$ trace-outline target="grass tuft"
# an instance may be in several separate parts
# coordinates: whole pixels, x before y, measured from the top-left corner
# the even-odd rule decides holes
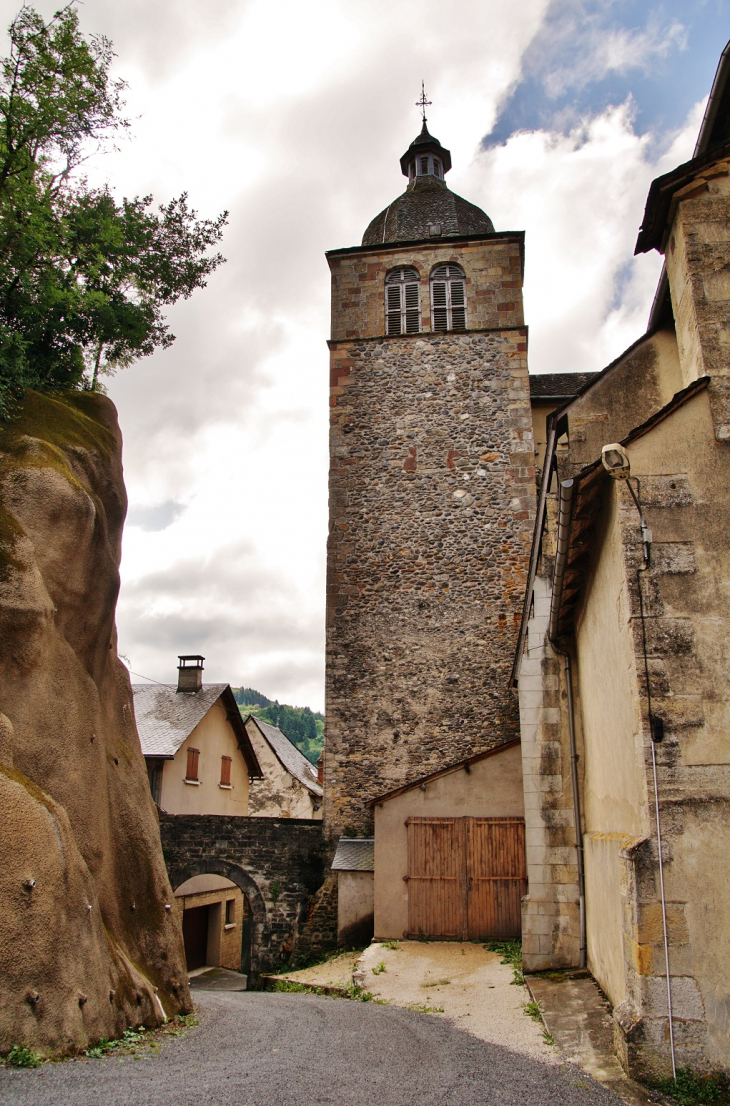
[[[372,974],[377,975],[384,973],[387,970],[384,961],[380,961],[376,966],[372,968]]]
[[[510,940],[506,941],[496,941],[490,942],[484,945],[485,949],[502,955],[501,963],[512,967],[513,971],[513,978],[511,982],[514,985],[524,985],[524,977],[522,969],[522,955],[521,942],[518,940]]]
[[[534,1019],[532,1020],[541,1021],[542,1012],[539,1002],[531,1001],[522,1005],[525,1015],[529,1016]]]
[[[705,1106],[712,1103],[722,1106],[730,1105],[730,1081],[727,1076],[721,1073],[701,1074],[687,1068],[677,1070],[677,1079],[669,1078],[650,1082],[649,1086],[684,1106]]]
[[[44,1058],[41,1054],[27,1047],[16,1044],[12,1046],[6,1057],[5,1061],[7,1065],[20,1068],[34,1068],[39,1066],[43,1062]]]

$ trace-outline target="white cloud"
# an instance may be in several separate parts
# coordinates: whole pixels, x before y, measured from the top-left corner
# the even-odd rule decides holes
[[[547,131],[519,132],[502,145],[480,153],[464,178],[469,196],[486,207],[499,229],[526,229],[525,313],[530,329],[529,363],[531,372],[593,371],[605,366],[643,332],[661,268],[661,258],[656,254],[632,257],[650,180],[690,156],[699,126],[702,105],[695,105],[685,126],[658,160],[652,160],[652,136],[639,136],[634,132],[631,101],[584,120],[567,135]]]
[[[119,609],[120,647],[138,673],[171,682],[178,652],[204,652],[208,678],[256,686],[270,697],[323,706],[324,560],[326,539],[329,291],[325,249],[357,244],[368,221],[404,188],[397,159],[419,129],[416,101],[423,77],[431,100],[429,127],[453,152],[452,188],[485,207],[499,228],[527,229],[526,299],[533,371],[598,368],[641,332],[658,266],[655,258],[629,262],[652,167],[647,142],[633,132],[630,103],[588,119],[567,137],[547,132],[514,135],[502,148],[477,153],[508,90],[518,80],[525,52],[545,23],[549,0],[460,0],[446,16],[442,0],[312,0],[307,6],[282,0],[127,0],[87,0],[80,9],[83,28],[111,35],[118,55],[117,72],[128,80],[134,139],[89,169],[95,180],[108,180],[120,194],[153,192],[161,202],[186,189],[203,216],[231,210],[223,251],[229,259],[204,290],[170,312],[177,341],[172,349],[124,371],[110,383],[125,438],[125,470],[132,512],[125,536]],[[606,69],[639,60],[637,41],[618,37],[590,56]],[[657,54],[680,32],[647,26],[643,49]],[[0,0],[0,12],[8,23],[17,6]],[[688,137],[679,136],[675,161],[685,156]],[[551,63],[559,77],[562,59],[556,53]],[[49,15],[55,4],[44,0],[37,5]]]

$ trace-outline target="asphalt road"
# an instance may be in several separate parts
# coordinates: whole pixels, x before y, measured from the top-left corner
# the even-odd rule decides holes
[[[33,1070],[0,1069],[0,1103],[5,1106],[225,1106],[508,1106],[620,1106],[619,1100],[578,1070],[566,1065],[550,1065],[478,1039],[434,1015],[340,999],[296,994],[210,992],[195,995],[201,1023],[181,1038],[166,1040],[160,1052],[138,1059],[113,1057],[48,1064]]]

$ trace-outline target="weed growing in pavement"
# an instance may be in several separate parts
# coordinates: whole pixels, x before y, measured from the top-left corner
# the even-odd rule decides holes
[[[420,984],[424,988],[428,988],[445,985],[449,985],[452,981],[448,979],[442,979],[433,982]]]
[[[542,1012],[539,1002],[531,1001],[522,1006],[524,1013],[537,1021],[541,1021]]]
[[[383,942],[383,948],[393,951],[398,951],[400,948],[400,942],[397,940],[394,940]]]
[[[414,1012],[425,1013],[444,1013],[444,1008],[431,1006],[425,1003],[417,1004],[419,1003],[413,1003],[411,1004],[407,1004],[404,1008]]]
[[[303,984],[288,980],[276,980],[271,988],[274,992],[285,993],[311,994],[336,998],[342,998],[364,1002],[371,1002],[381,1005],[388,1005],[387,1001],[376,998],[371,992],[364,990],[358,983],[353,983],[334,990],[328,990],[322,986]]]
[[[275,980],[273,984],[272,991],[279,993],[312,993],[321,995],[325,993],[323,988],[314,986],[306,985],[285,979],[283,980]]]
[[[160,1050],[160,1040],[166,1037],[180,1037],[189,1029],[199,1025],[199,1020],[195,1014],[176,1016],[155,1030],[149,1030],[144,1026],[126,1029],[121,1037],[116,1039],[102,1038],[83,1052],[83,1056],[92,1059],[97,1059],[112,1053],[124,1056],[136,1057],[140,1052],[156,1052]]]
[[[384,961],[380,961],[376,966],[372,968],[372,974],[377,975],[384,973],[387,970]]]
[[[44,1057],[39,1053],[27,1047],[16,1044],[14,1044],[5,1058],[5,1063],[10,1066],[24,1068],[34,1068],[39,1066],[44,1061]]]
[[[649,1086],[684,1106],[704,1106],[711,1103],[724,1106],[730,1102],[730,1081],[722,1072],[704,1075],[687,1068],[677,1070],[677,1079],[668,1078],[650,1082]]]
[[[502,955],[501,964],[512,966],[513,972],[513,978],[511,982],[514,985],[524,985],[524,977],[522,969],[522,955],[521,942],[518,940],[510,940],[506,941],[498,941],[490,942],[484,945],[485,949]]]
[[[552,1034],[549,1030],[545,1029],[542,1034],[544,1042],[548,1046],[554,1046],[554,1039]]]

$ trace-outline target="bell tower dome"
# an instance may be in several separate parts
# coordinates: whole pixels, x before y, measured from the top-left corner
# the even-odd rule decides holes
[[[425,238],[444,238],[465,235],[494,233],[494,227],[490,218],[483,210],[450,190],[444,179],[452,164],[450,151],[442,146],[438,139],[430,134],[425,119],[421,131],[400,159],[401,171],[409,180],[406,191],[375,217],[368,226],[362,240],[363,246],[415,240]]]

